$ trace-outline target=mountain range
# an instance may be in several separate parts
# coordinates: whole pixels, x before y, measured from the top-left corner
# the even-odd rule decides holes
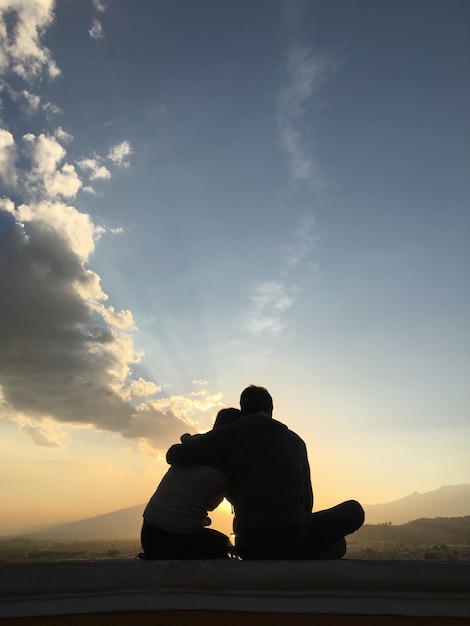
[[[459,517],[470,515],[470,483],[452,486],[445,486],[433,491],[422,493],[417,492],[397,500],[388,503],[372,505],[364,505],[367,524],[374,524],[390,522],[394,524],[402,524],[416,519],[442,517]]]
[[[402,524],[412,520],[423,518],[448,517],[459,517],[470,515],[470,483],[456,486],[443,486],[436,490],[424,493],[416,492],[403,498],[388,503],[372,505],[364,505],[366,516],[366,524],[377,524],[390,522],[394,524]],[[55,538],[62,540],[100,540],[139,539],[140,531],[145,503],[94,517],[52,526],[32,532],[27,536]],[[212,527],[229,534],[231,530],[232,516],[219,508],[211,513]]]

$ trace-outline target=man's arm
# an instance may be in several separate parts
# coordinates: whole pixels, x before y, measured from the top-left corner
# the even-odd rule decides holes
[[[193,437],[181,444],[176,444],[170,447],[167,453],[166,457],[168,464],[183,465],[208,465],[216,468],[225,471],[224,457],[226,459],[224,439],[226,438],[220,436],[220,432],[224,430],[225,426],[216,430],[210,431],[208,433]]]

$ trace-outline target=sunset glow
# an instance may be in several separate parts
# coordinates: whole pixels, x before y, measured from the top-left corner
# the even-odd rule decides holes
[[[469,279],[468,72],[470,4],[465,0],[276,1],[174,0],[129,2],[93,0],[0,0],[0,441],[2,510],[0,533],[25,532],[34,527],[93,516],[146,502],[166,470],[165,450],[183,434],[207,431],[221,406],[238,406],[240,391],[250,383],[268,387],[274,399],[274,417],[298,433],[307,443],[317,510],[352,497],[370,505],[442,486],[470,483],[469,362],[470,283]]]

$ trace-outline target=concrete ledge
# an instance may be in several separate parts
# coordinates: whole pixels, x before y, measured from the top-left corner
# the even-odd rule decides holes
[[[91,562],[9,563],[0,565],[0,618],[9,618],[125,612],[200,611],[217,611],[302,614],[369,615],[470,618],[470,562],[376,561],[169,561],[112,561]]]

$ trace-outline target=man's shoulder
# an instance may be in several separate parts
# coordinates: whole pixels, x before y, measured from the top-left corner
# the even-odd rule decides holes
[[[298,444],[298,445],[302,447],[306,447],[306,445],[304,441],[297,433],[281,422],[279,422],[285,429],[285,437],[292,441],[294,444],[294,442]]]
[[[300,447],[305,447],[305,443],[299,435],[292,430],[284,423],[276,419],[266,415],[258,414],[243,416],[230,424],[235,430],[243,430],[246,432],[256,433],[260,436],[279,438],[287,442],[292,442],[292,446],[296,444]]]
[[[281,428],[285,429],[289,434],[299,439],[301,439],[299,435],[286,424],[283,422],[279,420],[272,418],[271,421],[276,424]]]

